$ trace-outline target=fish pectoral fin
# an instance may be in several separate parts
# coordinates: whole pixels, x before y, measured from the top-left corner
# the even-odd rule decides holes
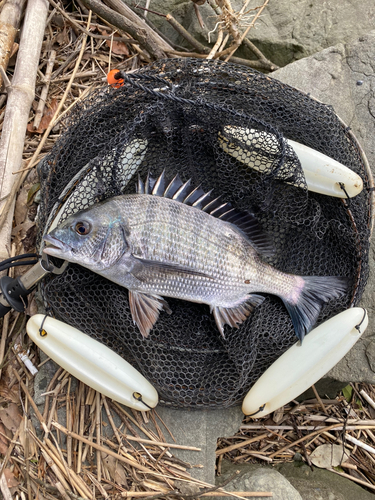
[[[258,306],[265,300],[265,297],[258,295],[254,294],[250,294],[244,302],[234,307],[228,307],[214,306],[212,309],[216,324],[221,334],[224,339],[224,325],[227,324],[234,328],[238,328],[240,324],[244,322],[247,318],[254,310]]]
[[[161,274],[180,275],[185,275],[200,276],[208,278],[212,278],[212,277],[204,273],[182,265],[172,263],[167,263],[163,262],[144,259],[138,257],[133,255],[136,260],[136,264],[132,271],[133,276],[141,281],[145,281],[147,276],[150,274],[156,274],[163,273]]]
[[[165,310],[169,315],[172,312],[167,303],[161,296],[151,295],[129,290],[129,303],[133,321],[138,327],[143,337],[147,338],[149,333],[153,327],[159,316],[161,310]]]

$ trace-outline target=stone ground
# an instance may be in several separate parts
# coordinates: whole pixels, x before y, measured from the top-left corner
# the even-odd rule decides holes
[[[273,500],[372,500],[375,496],[351,481],[326,470],[316,468],[312,471],[308,466],[299,462],[281,464],[274,467],[248,464],[233,464],[229,462],[223,461],[222,468],[222,475],[217,480],[218,485],[229,477],[237,470],[241,471],[240,476],[225,487],[230,491],[273,491]]]
[[[271,61],[280,66],[284,66],[292,62],[319,52],[340,42],[347,43],[366,34],[375,27],[375,3],[371,0],[354,1],[350,0],[326,0],[322,1],[306,0],[271,0],[268,4],[255,28],[250,30],[248,37]],[[150,8],[155,11],[164,14],[170,13],[196,38],[203,43],[207,43],[209,31],[211,46],[216,40],[215,25],[216,21],[212,9],[207,2],[199,7],[205,26],[201,27],[198,21],[191,0],[153,0]],[[184,40],[172,27],[165,18],[149,13],[147,17],[175,43],[184,46]],[[239,11],[243,4],[243,0],[231,0],[234,11]],[[253,58],[253,54],[241,48],[236,54],[241,57]],[[250,0],[248,10],[260,5],[264,2],[257,0]],[[125,0],[130,5],[134,5],[133,0]]]

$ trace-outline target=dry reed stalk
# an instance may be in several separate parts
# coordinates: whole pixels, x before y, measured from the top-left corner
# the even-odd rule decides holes
[[[7,198],[1,205],[2,210],[0,226],[0,258],[5,258],[7,254],[7,247],[10,248],[10,241],[13,218],[13,211],[15,200],[12,194],[12,188],[17,180],[12,176],[13,171],[19,170],[21,164],[27,124],[31,106],[34,96],[36,76],[48,9],[48,2],[44,0],[35,0],[27,4],[25,17],[13,80],[8,93],[8,100],[3,125],[2,134],[0,142],[0,199]]]
[[[270,492],[231,492],[238,498],[244,497],[247,498],[255,497],[260,498],[272,497],[274,493]],[[150,496],[155,496],[155,492],[153,491],[138,492],[134,491],[127,491],[121,493],[121,498],[144,498]],[[201,494],[198,496],[210,497],[215,496],[222,497],[227,497],[229,493],[225,492],[216,491],[212,492],[209,492]]]
[[[253,437],[255,438],[248,439],[242,442],[231,445],[225,448],[220,449],[216,451],[216,456],[218,456],[222,454],[227,453],[242,447],[247,446],[247,445],[265,438],[268,436],[268,432],[259,436]]]
[[[82,382],[78,381],[76,388],[74,401],[75,401],[73,416],[73,423],[72,430],[75,432],[79,432],[79,419],[81,400],[83,388]],[[74,462],[74,467],[77,472],[77,455],[78,443],[76,440],[72,440],[72,447]]]
[[[149,431],[142,426],[138,424],[138,422],[125,410],[117,403],[114,400],[111,404],[111,406],[115,407],[119,415],[123,415],[128,419],[135,425],[147,436],[152,440],[154,441],[155,440],[155,436]],[[171,456],[170,452],[166,452],[168,456]]]
[[[57,464],[60,462],[57,457],[53,455],[51,451],[47,447],[33,432],[30,432],[31,437],[33,438],[35,442],[39,447],[42,455],[47,464],[52,470],[60,482],[66,490],[71,490],[69,485]]]
[[[108,403],[106,399],[106,396],[102,395],[102,400],[107,416],[109,422],[120,447],[123,446],[121,437],[117,428],[113,420],[113,418],[109,408]]]
[[[149,444],[160,447],[171,448],[187,450],[196,451],[201,451],[201,448],[194,447],[167,443],[165,442],[161,442],[153,440],[149,440],[135,437],[123,434],[123,437],[128,440],[146,444]]]
[[[7,483],[6,479],[4,475],[3,474],[0,478],[0,488],[4,500],[12,500],[12,498],[13,498],[8,486]]]
[[[87,438],[85,449],[83,450],[82,457],[82,462],[85,462],[88,452],[91,456],[92,454],[92,446],[93,438],[95,430],[95,423],[91,417],[91,423],[90,425],[88,439]],[[93,407],[93,405],[92,404],[91,407],[91,411]]]
[[[109,449],[99,444],[95,443],[84,437],[69,431],[63,426],[57,422],[53,420],[52,425],[58,429],[62,432],[67,435],[69,434],[76,439],[81,441],[89,445],[98,450],[108,454],[134,468],[152,475],[156,473],[148,468],[138,463],[134,460],[130,460],[117,453],[116,453]]]
[[[72,431],[72,426],[71,403],[70,397],[71,381],[71,377],[69,377],[68,381],[68,385],[66,395],[66,424],[68,429]],[[72,466],[72,440],[71,436],[67,436],[66,444],[67,450],[67,459],[68,467],[71,468]]]
[[[101,400],[99,392],[96,392],[95,405],[96,412],[95,413],[95,419],[96,437],[96,441],[100,446],[101,440],[101,407],[100,400]],[[101,478],[101,454],[100,450],[97,449],[96,453],[96,457],[97,475],[98,481],[100,484]]]
[[[47,427],[47,431],[45,435],[45,439],[47,437],[49,432],[51,428],[51,423],[56,410],[57,400],[59,394],[62,389],[66,384],[68,382],[66,378],[64,381],[58,383],[54,391],[54,397],[52,403],[51,408],[49,412],[46,416],[47,417],[46,423]]]
[[[167,431],[174,442],[176,443],[176,440],[173,435],[169,428],[164,421],[160,416],[154,408],[152,411],[152,413],[156,415],[156,416],[160,421],[163,425],[164,427]]]
[[[295,428],[291,425],[259,425],[253,424],[255,425],[250,425],[246,427],[249,430],[281,430],[290,431]],[[341,422],[336,424],[339,426],[335,429],[339,431],[344,429],[351,430],[356,430],[375,429],[374,424],[368,425],[345,425]],[[300,425],[302,426],[297,426],[297,429],[300,430],[310,431],[327,429],[327,426],[319,425],[304,426]],[[331,421],[335,421],[337,419],[331,419]]]
[[[55,440],[55,445],[47,438],[46,443],[48,447],[47,449],[47,453],[49,452],[55,457],[55,461],[58,465],[60,469],[65,475],[66,477],[82,496],[91,498],[91,493],[88,487],[81,477],[78,475],[70,468],[65,460],[62,452]]]
[[[64,500],[71,500],[67,493],[66,492],[62,484],[58,481],[55,484],[56,487],[60,494]]]
[[[357,478],[351,475],[345,473],[339,472],[333,469],[329,469],[330,471],[331,472],[332,472],[343,477],[350,479],[355,482],[370,489],[375,490],[375,485],[374,485],[369,482],[364,481]]]
[[[47,62],[46,70],[44,80],[44,85],[41,92],[37,109],[35,113],[33,128],[36,129],[39,127],[43,114],[50,84],[52,72],[56,56],[56,51],[51,49],[50,55]]]
[[[88,471],[87,470],[86,474],[92,482],[96,487],[100,493],[100,494],[104,496],[104,498],[109,498],[109,496],[101,484],[100,480],[99,482],[99,478],[97,479],[93,474]]]
[[[373,399],[363,390],[362,391],[361,389],[360,394],[370,405],[374,410],[375,408],[375,403]]]
[[[83,435],[84,431],[85,408],[84,389],[85,385],[81,381],[80,384],[80,389],[82,385],[81,396],[80,410],[79,429],[79,435]],[[77,466],[77,473],[80,473],[82,468],[82,449],[83,445],[82,441],[77,440],[78,444]]]
[[[316,398],[318,400],[319,404],[322,409],[323,413],[327,414],[326,408],[325,407],[316,389],[314,384],[310,387],[312,388]]]

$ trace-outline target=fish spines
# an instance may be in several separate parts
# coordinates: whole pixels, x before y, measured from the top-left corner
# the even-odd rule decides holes
[[[329,300],[339,298],[345,294],[349,286],[349,278],[343,277],[334,277],[330,276],[326,277],[318,276],[303,276],[304,284],[300,292],[298,297],[294,300],[280,296],[284,303],[291,317],[297,338],[302,342],[305,335],[309,333],[314,326],[323,307]]]
[[[166,179],[165,170],[163,170],[159,177],[155,179],[149,172],[144,183],[138,176],[137,190],[137,194],[145,194],[167,198],[198,209],[216,218],[229,223],[237,228],[249,242],[257,252],[264,256],[272,257],[274,254],[274,247],[272,238],[263,229],[261,225],[255,216],[251,211],[241,211],[234,208],[230,202],[223,202],[221,195],[214,198],[212,195],[212,190],[205,192],[200,186],[196,187],[191,187],[191,178],[184,183],[178,173],[169,183]]]

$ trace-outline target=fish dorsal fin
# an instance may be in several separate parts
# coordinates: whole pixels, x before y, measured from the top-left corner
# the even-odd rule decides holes
[[[256,251],[264,256],[270,256],[274,255],[274,248],[272,238],[263,229],[260,223],[255,216],[249,211],[240,211],[232,207],[231,203],[226,203],[222,201],[220,196],[215,198],[211,195],[212,191],[206,192],[199,186],[195,188],[191,187],[191,178],[184,183],[178,174],[169,182],[166,179],[164,170],[157,179],[153,178],[149,172],[144,183],[139,176],[136,188],[137,194],[145,194],[164,197],[192,206],[201,210],[216,218],[220,219],[229,223],[236,227]]]

